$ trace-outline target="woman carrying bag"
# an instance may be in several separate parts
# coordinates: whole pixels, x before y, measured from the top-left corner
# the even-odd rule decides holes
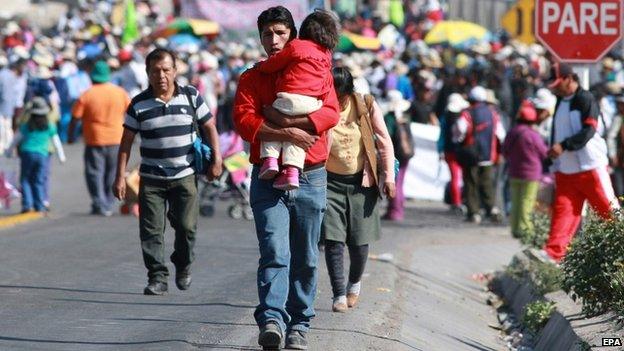
[[[346,312],[348,308],[356,305],[360,294],[361,280],[368,256],[369,244],[380,238],[380,217],[378,207],[381,192],[391,199],[396,195],[394,168],[394,150],[379,107],[370,95],[363,96],[354,92],[353,78],[347,68],[338,67],[333,69],[334,84],[340,105],[340,121],[332,131],[332,139],[330,153],[326,166],[328,174],[327,189],[327,208],[322,229],[325,242],[325,255],[334,297],[332,308],[333,312]],[[345,243],[349,251],[350,263],[348,284],[345,285],[343,261]]]

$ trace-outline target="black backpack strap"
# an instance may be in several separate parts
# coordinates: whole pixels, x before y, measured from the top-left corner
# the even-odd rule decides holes
[[[184,87],[183,90],[188,102],[192,112],[193,122],[193,127],[199,138],[203,137],[202,136],[201,130],[199,129],[196,109],[192,101],[192,99],[190,95],[190,89],[188,87]]]

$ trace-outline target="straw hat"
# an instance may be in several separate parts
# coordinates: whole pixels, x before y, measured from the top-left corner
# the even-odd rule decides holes
[[[488,42],[482,41],[480,41],[480,42],[472,46],[471,49],[474,52],[481,55],[486,55],[490,54],[492,50],[491,46]]]
[[[402,93],[397,90],[390,90],[387,94],[388,101],[387,106],[388,111],[394,112],[397,117],[409,109],[411,105],[409,101],[404,99]]]
[[[486,89],[486,102],[493,105],[499,105],[499,100],[497,99],[494,91],[490,89]]]
[[[409,67],[403,62],[399,60],[395,63],[394,70],[398,75],[405,75],[409,73]]]
[[[34,97],[32,100],[29,111],[31,114],[42,115],[46,115],[50,112],[50,108],[46,100],[42,97]]]
[[[3,33],[5,35],[10,36],[20,31],[20,28],[18,24],[14,21],[9,21],[5,26]]]
[[[36,78],[43,79],[49,79],[53,78],[53,75],[49,68],[45,66],[38,66],[35,75]]]
[[[219,65],[218,58],[214,55],[207,51],[202,51],[200,54],[200,61],[203,68],[208,69],[213,69],[211,70],[217,69]]]

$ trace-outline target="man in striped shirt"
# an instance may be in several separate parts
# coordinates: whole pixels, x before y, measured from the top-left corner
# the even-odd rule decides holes
[[[115,196],[119,199],[125,198],[125,179],[126,167],[135,135],[139,133],[141,137],[140,153],[141,157],[139,198],[140,216],[140,235],[144,262],[148,272],[148,284],[144,291],[145,295],[162,295],[168,291],[167,281],[169,273],[165,263],[164,246],[165,209],[171,225],[175,230],[175,249],[170,258],[176,269],[176,285],[181,290],[187,290],[191,283],[190,267],[193,257],[198,210],[198,200],[193,143],[195,136],[193,121],[195,113],[198,123],[212,148],[212,159],[206,174],[210,181],[222,173],[222,164],[214,118],[196,89],[191,86],[180,86],[175,82],[176,72],[176,58],[172,51],[158,48],[152,51],[146,58],[146,66],[150,87],[135,97],[127,110],[118,158],[118,166],[114,189]]]

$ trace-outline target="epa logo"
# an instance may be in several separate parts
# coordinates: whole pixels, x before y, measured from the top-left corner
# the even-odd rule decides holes
[[[616,337],[611,337],[613,338],[602,338],[602,345],[603,347],[608,346],[623,346],[622,341],[620,338]]]

